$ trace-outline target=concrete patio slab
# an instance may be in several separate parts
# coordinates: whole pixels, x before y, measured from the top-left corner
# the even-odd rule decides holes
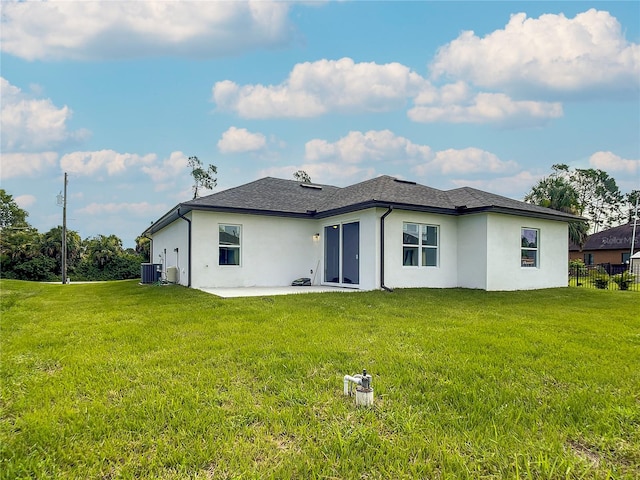
[[[250,297],[284,295],[311,293],[340,292],[346,293],[351,292],[357,292],[362,291],[357,289],[329,286],[285,286],[281,287],[249,287],[227,288],[200,288],[199,290],[224,298]]]

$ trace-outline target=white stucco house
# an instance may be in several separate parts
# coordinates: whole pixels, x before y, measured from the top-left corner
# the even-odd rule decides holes
[[[298,277],[309,277],[313,285],[334,285],[365,290],[416,287],[450,288],[457,287],[491,290],[516,290],[567,286],[568,242],[568,222],[578,217],[467,187],[444,191],[388,176],[383,176],[343,188],[268,177],[234,188],[179,204],[146,229],[143,234],[152,240],[152,263],[160,264],[165,276],[182,285],[198,288],[287,286]]]

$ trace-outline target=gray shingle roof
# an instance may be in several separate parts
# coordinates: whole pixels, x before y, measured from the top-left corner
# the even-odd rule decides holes
[[[440,190],[410,182],[404,181],[388,176],[382,176],[340,189],[326,201],[319,206],[318,212],[328,212],[348,208],[352,206],[370,203],[423,206],[438,209],[450,209],[454,207],[445,192]]]
[[[287,180],[268,177],[204,197],[182,203],[178,205],[146,230],[145,234],[154,233],[190,210],[208,210],[312,218],[321,218],[352,211],[375,207],[390,207],[420,211],[428,211],[452,215],[460,215],[486,211],[500,212],[566,221],[580,219],[575,216],[467,187],[445,191],[387,176],[382,176],[343,188],[328,185],[304,184],[294,180]]]
[[[572,220],[577,220],[581,218],[569,214],[505,197],[487,192],[468,187],[463,187],[456,189],[447,191],[448,196],[454,204],[458,206],[466,206],[466,210],[494,208],[510,210],[532,214],[548,215],[550,214]]]
[[[622,225],[598,232],[588,236],[582,248],[574,244],[570,245],[570,250],[575,251],[618,250],[630,251],[633,235],[633,222]],[[640,247],[640,228],[637,228],[635,234],[634,251]]]
[[[305,214],[309,211],[315,211],[320,203],[340,189],[336,187],[327,185],[303,184],[297,181],[267,177],[262,179],[201,198],[186,202],[182,204],[185,208],[201,209],[218,208],[246,210],[295,214]]]

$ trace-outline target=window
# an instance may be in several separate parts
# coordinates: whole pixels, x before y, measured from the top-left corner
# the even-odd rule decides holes
[[[539,230],[528,228],[522,228],[521,233],[521,267],[539,267]]]
[[[237,225],[221,225],[219,227],[219,265],[240,265],[240,247],[241,227]]]
[[[403,266],[413,266],[438,267],[438,226],[417,224],[413,223],[403,223]]]
[[[631,256],[630,252],[623,252],[621,256],[622,263],[624,264],[628,264],[630,260]]]
[[[594,263],[593,253],[585,253],[583,256],[585,266],[586,265],[593,265]]]

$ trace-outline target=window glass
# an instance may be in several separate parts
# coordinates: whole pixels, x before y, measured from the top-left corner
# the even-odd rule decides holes
[[[418,266],[418,247],[403,247],[403,266]]]
[[[437,266],[437,248],[422,248],[422,266],[430,266],[434,267]]]
[[[240,226],[226,225],[219,225],[219,241],[220,245],[240,245]]]
[[[405,223],[403,226],[403,244],[416,245],[420,244],[419,243],[420,229],[420,225],[416,224]]]
[[[424,245],[433,246],[437,246],[437,227],[433,226],[425,225],[427,226],[423,226],[422,243]]]
[[[539,229],[521,228],[521,267],[539,267]]]
[[[219,265],[240,265],[240,250],[241,228],[239,225],[219,225]]]
[[[537,248],[538,244],[538,231],[534,229],[522,229],[522,247],[533,248]]]
[[[413,266],[434,267],[438,267],[438,226],[409,223],[403,223],[403,266]]]
[[[219,252],[219,265],[239,265],[239,249],[237,248],[220,247]]]

